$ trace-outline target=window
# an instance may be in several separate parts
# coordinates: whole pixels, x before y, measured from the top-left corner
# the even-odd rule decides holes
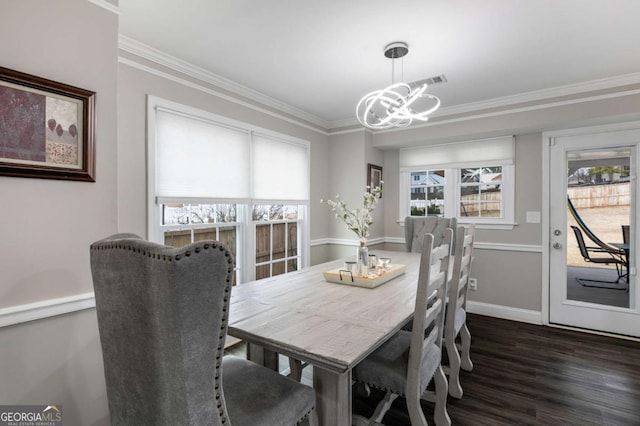
[[[444,210],[445,170],[426,170],[411,173],[410,216],[443,216]]]
[[[513,228],[514,192],[513,137],[498,138],[400,150],[400,221],[406,216],[436,216],[457,217],[461,223],[475,223],[481,226],[501,228]]]
[[[309,194],[309,143],[167,101],[149,97],[148,124],[149,239],[172,246],[182,246],[204,239],[218,240],[228,246],[234,255],[237,269],[236,282],[243,282],[297,270],[307,263],[308,227],[306,216]]]
[[[258,279],[281,274],[297,270],[300,263],[300,251],[298,245],[298,224],[300,216],[298,206],[292,205],[254,205],[252,214],[255,225],[256,256],[255,263],[255,278]]]
[[[238,235],[237,204],[190,204],[168,203],[159,205],[162,210],[162,220],[161,225],[163,237],[162,244],[178,247],[182,247],[198,241],[211,239],[221,242],[227,246],[237,259],[237,239]]]
[[[460,203],[459,217],[503,218],[502,195],[502,166],[496,166],[494,167],[487,167],[465,168],[460,170]]]

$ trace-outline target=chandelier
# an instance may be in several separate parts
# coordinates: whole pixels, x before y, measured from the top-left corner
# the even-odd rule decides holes
[[[401,42],[394,42],[385,47],[384,55],[392,60],[392,84],[383,89],[374,91],[364,96],[357,105],[356,112],[359,122],[364,126],[375,130],[409,126],[414,120],[427,121],[427,116],[439,108],[440,100],[436,96],[426,93],[427,83],[417,84],[409,84],[402,82],[395,83],[395,60],[403,58],[408,52],[408,44]],[[401,81],[403,70],[401,65]]]

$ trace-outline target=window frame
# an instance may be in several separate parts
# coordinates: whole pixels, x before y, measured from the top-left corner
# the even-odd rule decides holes
[[[463,164],[463,163],[447,165],[432,165],[421,167],[417,166],[401,169],[399,175],[400,179],[399,190],[399,216],[398,223],[403,224],[405,217],[410,216],[411,210],[411,173],[444,170],[445,174],[444,197],[444,217],[456,217],[459,224],[474,224],[480,229],[512,229],[516,224],[514,220],[515,200],[515,165],[499,161],[494,162],[488,161],[481,164],[477,163]],[[461,189],[461,170],[468,168],[493,167],[502,166],[501,200],[502,218],[494,218],[461,216],[460,211]]]
[[[252,204],[271,204],[298,205],[298,211],[298,268],[308,267],[310,263],[310,227],[308,219],[309,200],[219,199],[215,198],[173,197],[157,197],[156,192],[156,112],[158,108],[171,110],[181,115],[214,121],[214,122],[247,130],[251,134],[256,133],[282,141],[306,147],[309,154],[307,159],[310,163],[310,142],[258,127],[174,102],[148,95],[147,100],[147,234],[149,240],[163,244],[165,231],[177,229],[194,229],[206,227],[212,228],[236,226],[236,283],[240,284],[255,280],[255,224],[252,217]],[[236,204],[236,222],[176,225],[162,225],[162,207],[163,203],[199,204]],[[310,182],[309,175],[306,182]]]

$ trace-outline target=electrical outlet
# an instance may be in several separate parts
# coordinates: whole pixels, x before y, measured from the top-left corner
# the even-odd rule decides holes
[[[475,291],[477,290],[477,279],[475,278],[470,278],[469,281],[469,286],[470,290]]]

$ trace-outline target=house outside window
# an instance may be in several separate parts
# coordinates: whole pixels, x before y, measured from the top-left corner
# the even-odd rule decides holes
[[[444,216],[444,195],[446,179],[444,170],[426,170],[422,171],[411,172],[410,216]]]

